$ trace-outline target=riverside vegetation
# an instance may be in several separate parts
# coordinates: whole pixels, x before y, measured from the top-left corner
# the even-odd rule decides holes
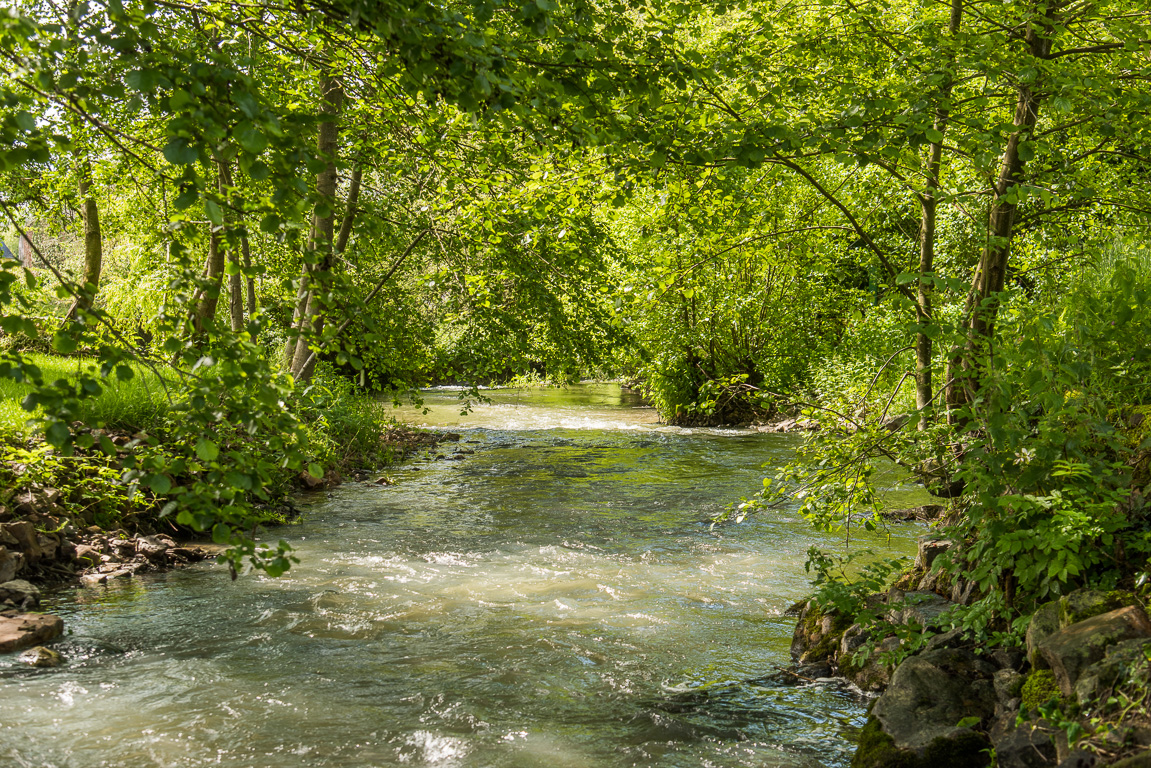
[[[465,0],[445,4],[337,0],[289,5],[218,2],[17,2],[0,14],[0,198],[6,258],[0,264],[0,380],[4,397],[4,524],[47,537],[69,525],[137,533],[210,530],[235,572],[248,565],[279,575],[292,564],[288,546],[257,544],[249,534],[296,482],[315,483],[352,464],[377,467],[390,449],[373,397],[401,400],[428,382],[568,381],[581,375],[625,376],[674,424],[749,424],[785,414],[815,427],[792,464],[728,514],[723,525],[794,504],[818,527],[845,533],[843,552],[810,552],[817,593],[802,609],[796,653],[886,691],[861,737],[858,765],[1029,765],[1146,759],[1145,702],[1151,441],[1151,259],[1146,240],[1151,188],[1151,13],[1137,0],[952,2],[578,2]],[[896,464],[947,503],[913,570],[853,549],[853,530],[883,526],[875,471]],[[924,693],[908,680],[964,678],[924,730],[900,730]]]

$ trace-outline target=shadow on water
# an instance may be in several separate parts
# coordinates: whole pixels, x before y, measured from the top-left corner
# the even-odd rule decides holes
[[[787,510],[712,529],[709,517],[759,486],[764,466],[787,460],[795,438],[734,430],[676,430],[657,424],[650,409],[629,405],[616,386],[593,385],[560,390],[492,393],[493,403],[461,418],[452,392],[428,394],[429,423],[464,433],[458,447],[446,445],[395,472],[392,487],[352,483],[304,499],[301,523],[273,532],[290,540],[303,562],[280,580],[249,576],[234,584],[212,564],[95,590],[72,590],[53,598],[73,633],[61,645],[70,662],[57,670],[26,670],[0,658],[0,765],[107,766],[453,766],[614,768],[618,766],[844,766],[850,761],[848,735],[861,725],[865,701],[833,681],[793,686],[762,677],[787,662],[793,622],[782,611],[809,591],[802,563],[809,545],[834,545]],[[889,552],[912,552],[914,527],[889,540],[873,535],[868,543]]]

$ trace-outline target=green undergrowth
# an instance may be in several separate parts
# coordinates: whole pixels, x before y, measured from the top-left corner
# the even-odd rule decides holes
[[[204,396],[191,386],[182,390],[180,379],[164,381],[147,367],[133,363],[131,376],[100,376],[94,363],[81,358],[25,352],[26,361],[38,367],[44,378],[66,388],[86,380],[88,389],[70,415],[72,439],[65,447],[53,447],[42,432],[39,409],[26,399],[33,387],[0,377],[0,504],[13,509],[17,495],[53,489],[60,494],[53,502],[41,505],[48,516],[111,529],[210,531],[221,543],[234,544],[235,532],[256,525],[285,522],[284,502],[301,484],[336,481],[341,474],[382,467],[401,457],[381,438],[393,422],[383,406],[322,365],[309,387],[286,390],[281,405],[286,419],[276,423],[295,432],[285,444],[285,434],[265,435],[222,419],[191,431],[185,417],[191,399]],[[290,460],[277,446],[290,444],[300,457]],[[286,570],[290,561],[284,554],[276,566]]]

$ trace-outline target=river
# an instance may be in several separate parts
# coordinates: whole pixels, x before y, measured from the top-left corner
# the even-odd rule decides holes
[[[490,392],[492,402],[462,416],[454,391],[428,392],[425,413],[405,410],[405,418],[458,432],[462,438],[391,471],[393,486],[351,483],[304,498],[302,521],[268,534],[289,540],[302,562],[279,580],[248,574],[234,582],[214,563],[97,588],[66,589],[50,597],[44,609],[63,615],[70,633],[57,645],[70,661],[59,669],[31,670],[0,657],[0,765],[60,768],[374,766],[553,768],[792,766],[846,766],[851,758],[850,732],[862,724],[866,698],[831,680],[795,686],[760,679],[789,661],[793,620],[782,613],[810,590],[803,564],[808,546],[840,546],[785,509],[713,529],[709,517],[757,488],[764,473],[790,457],[799,437],[742,430],[683,430],[658,425],[655,415],[613,384],[587,384],[563,389]],[[876,534],[861,542],[887,553],[912,554],[918,528],[902,525],[891,538]]]

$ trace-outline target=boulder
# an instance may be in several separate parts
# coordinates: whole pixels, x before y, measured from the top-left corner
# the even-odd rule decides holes
[[[9,542],[13,542],[18,549],[23,552],[26,560],[29,564],[34,564],[39,561],[42,555],[35,526],[27,520],[21,520],[0,525],[0,529],[5,535],[0,539]]]
[[[38,668],[44,668],[57,667],[62,665],[64,660],[61,654],[51,649],[41,646],[37,646],[21,653],[17,660]]]
[[[932,627],[941,624],[943,615],[953,607],[953,603],[934,593],[923,591],[908,592],[901,595],[894,590],[889,596],[888,601],[893,604],[886,617],[892,623],[901,625],[916,624],[922,627]]]
[[[802,664],[833,658],[837,650],[843,633],[850,625],[847,619],[833,613],[824,613],[810,600],[801,611],[793,637],[791,652],[793,660]]]
[[[1058,602],[1053,601],[1040,606],[1032,616],[1025,634],[1025,642],[1028,660],[1034,669],[1045,669],[1049,666],[1038,650],[1039,644],[1049,636],[1060,630]]]
[[[914,568],[925,571],[930,571],[935,559],[950,548],[952,542],[930,535],[919,537],[917,554],[914,563]]]
[[[996,697],[992,680],[997,668],[966,649],[943,648],[924,652],[908,658],[896,669],[886,690],[875,702],[872,713],[883,733],[890,738],[893,749],[921,756],[949,751],[975,761],[961,764],[986,765],[986,755],[978,757],[987,746],[986,739],[969,728],[959,726],[959,722],[975,718],[978,722],[988,721],[994,716]],[[948,762],[944,765],[956,765],[961,763]]]
[[[1019,699],[1025,679],[1023,675],[1011,668],[1004,668],[995,672],[993,678],[993,684],[998,705],[1002,709],[1008,709],[1014,700]]]
[[[9,552],[6,547],[0,545],[0,584],[9,581],[15,578],[18,568],[19,563],[13,553]]]
[[[79,563],[87,567],[95,566],[101,562],[101,553],[99,549],[87,544],[78,544],[75,548],[74,559]]]
[[[885,638],[878,643],[860,667],[854,663],[854,654],[840,654],[838,661],[839,673],[862,690],[872,692],[882,692],[890,683],[892,669],[883,659],[885,655],[897,650],[901,644],[899,638],[893,636]]]
[[[1144,639],[1125,640],[1107,648],[1104,658],[1084,668],[1075,683],[1074,690],[1075,696],[1080,705],[1085,706],[1105,700],[1111,690],[1127,681],[1128,676],[1137,671],[1141,672],[1141,680],[1133,681],[1145,688],[1151,681],[1147,680],[1148,671],[1145,663],[1151,650],[1151,641]]]
[[[158,536],[141,536],[136,539],[135,548],[137,553],[152,561],[164,561],[168,552],[173,546],[172,542]]]
[[[1141,607],[1128,606],[1075,623],[1048,636],[1038,643],[1037,650],[1052,670],[1063,695],[1069,697],[1075,695],[1075,685],[1081,673],[1088,667],[1104,658],[1109,646],[1130,639],[1151,638],[1151,623]]]
[[[944,505],[930,504],[909,508],[883,511],[882,516],[887,519],[905,521],[928,521],[935,520],[942,516],[946,509]]]
[[[1097,755],[1092,753],[1081,750],[1076,750],[1068,753],[1063,759],[1059,761],[1057,768],[1093,768],[1098,765],[1102,765],[1101,761]],[[1147,765],[1151,768],[1151,763]]]
[[[57,616],[46,614],[17,614],[15,615],[0,615],[0,653],[10,653],[48,642],[63,634],[63,620]]]
[[[1060,627],[1064,628],[1089,618],[1124,607],[1139,604],[1132,593],[1121,590],[1115,590],[1107,592],[1089,589],[1079,589],[1059,599],[1058,606]]]
[[[15,579],[0,584],[0,602],[8,602],[22,610],[38,605],[40,597],[40,592],[35,586],[25,580]]]
[[[1121,760],[1112,764],[1110,768],[1151,768],[1151,749]]]
[[[1048,768],[1057,764],[1057,750],[1055,741],[1050,731],[1028,724],[1022,726],[1009,732],[994,744],[998,768]]]

